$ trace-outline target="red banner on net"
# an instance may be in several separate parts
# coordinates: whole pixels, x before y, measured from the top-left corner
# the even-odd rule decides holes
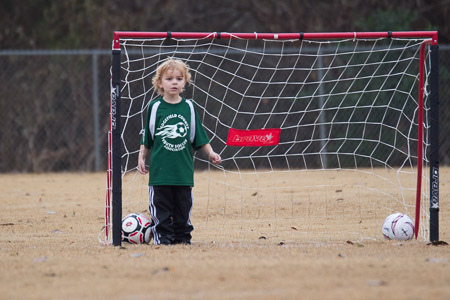
[[[266,129],[246,130],[242,130],[230,128],[226,144],[230,146],[269,146],[278,145],[280,137],[281,129],[277,128],[273,129]]]

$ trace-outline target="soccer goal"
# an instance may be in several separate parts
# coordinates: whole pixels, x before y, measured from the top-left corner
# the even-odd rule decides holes
[[[437,31],[407,32],[283,33],[243,33],[115,32],[112,48],[111,101],[105,217],[105,243],[121,244],[121,216],[133,212],[146,212],[148,208],[147,177],[136,172],[139,144],[149,103],[158,97],[150,82],[158,65],[170,57],[181,59],[189,65],[194,80],[182,95],[194,102],[215,151],[221,155],[222,163],[215,167],[198,151],[194,157],[195,171],[194,204],[192,218],[195,229],[193,240],[204,242],[285,243],[294,242],[382,239],[381,228],[384,218],[395,211],[407,214],[415,221],[415,235],[422,240],[438,241],[439,181],[438,139],[439,135],[438,48]]]

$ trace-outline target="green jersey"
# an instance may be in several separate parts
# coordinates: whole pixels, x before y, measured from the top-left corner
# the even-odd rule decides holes
[[[209,143],[209,139],[191,100],[183,98],[179,103],[173,104],[168,103],[160,97],[150,103],[147,113],[145,128],[141,143],[151,150],[150,161],[150,172],[149,185],[176,185],[193,186],[194,168],[193,155],[195,150],[199,149],[203,145]]]

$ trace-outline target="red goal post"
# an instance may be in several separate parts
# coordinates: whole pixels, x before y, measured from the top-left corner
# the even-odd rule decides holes
[[[424,124],[423,115],[424,89],[425,55],[426,47],[430,46],[431,50],[429,55],[431,68],[429,81],[430,89],[430,108],[428,124],[430,128],[430,150],[428,156],[430,173],[429,177],[430,221],[429,241],[439,241],[439,220],[438,216],[439,208],[439,85],[438,67],[439,63],[438,31],[402,31],[368,32],[296,33],[239,33],[217,32],[149,32],[115,31],[112,44],[112,54],[110,128],[108,135],[108,163],[106,209],[105,214],[105,232],[107,241],[111,238],[110,234],[112,230],[112,245],[121,245],[121,228],[122,208],[121,165],[120,98],[120,90],[121,82],[120,73],[121,39],[150,39],[154,38],[165,39],[233,39],[256,40],[306,40],[375,39],[383,38],[412,39],[423,39],[420,49],[419,76],[418,113],[417,118],[419,124]],[[422,169],[422,163],[417,163],[417,186],[416,197],[415,234],[417,238],[421,199]],[[418,126],[417,161],[423,161],[423,132],[424,126]]]

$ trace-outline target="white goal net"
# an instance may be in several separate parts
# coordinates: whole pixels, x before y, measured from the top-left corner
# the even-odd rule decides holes
[[[194,226],[193,241],[207,242],[284,243],[349,240],[382,239],[381,228],[385,217],[394,212],[402,212],[414,219],[416,215],[417,188],[421,199],[419,238],[428,239],[429,221],[429,167],[427,156],[429,149],[428,99],[429,53],[425,50],[424,95],[423,110],[419,109],[419,66],[421,45],[425,39],[388,38],[363,39],[359,38],[323,40],[285,39],[202,38],[124,38],[120,39],[121,57],[121,87],[123,214],[148,211],[147,177],[137,173],[137,162],[140,139],[149,102],[159,97],[150,82],[158,65],[170,57],[181,59],[189,65],[194,80],[182,95],[194,102],[215,151],[221,155],[222,163],[215,167],[198,151],[195,156],[195,181],[192,220]],[[423,139],[419,137],[419,127],[423,127]],[[422,124],[418,118],[423,113]]]

